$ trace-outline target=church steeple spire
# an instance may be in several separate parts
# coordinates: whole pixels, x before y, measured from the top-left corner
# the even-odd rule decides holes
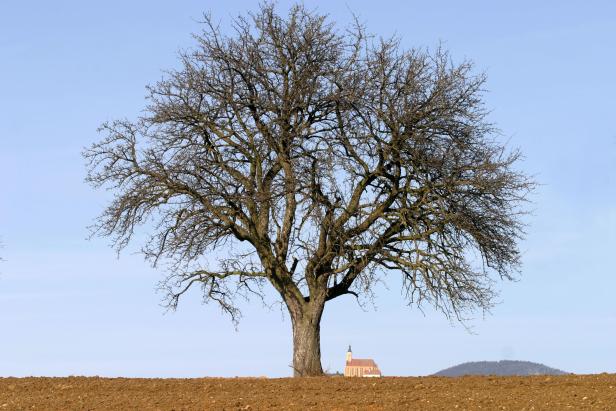
[[[347,352],[346,355],[346,361],[347,363],[351,362],[352,358],[352,353],[351,346],[350,344]]]

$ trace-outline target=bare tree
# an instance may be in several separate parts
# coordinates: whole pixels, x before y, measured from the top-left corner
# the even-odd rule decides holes
[[[534,185],[531,179],[513,168],[520,155],[498,143],[482,102],[483,75],[474,75],[469,61],[455,66],[445,51],[402,50],[398,40],[369,37],[359,23],[341,32],[324,16],[298,5],[281,17],[272,5],[264,4],[257,11],[234,20],[232,35],[224,34],[208,15],[194,49],[181,53],[182,66],[151,87],[146,111],[137,121],[120,120],[102,125],[104,139],[83,153],[89,162],[88,181],[95,187],[109,187],[116,196],[99,218],[94,232],[112,237],[119,250],[128,245],[137,227],[144,224],[152,230],[142,250],[154,265],[163,260],[171,263],[171,276],[164,282],[170,307],[176,307],[181,296],[193,286],[201,286],[205,301],[215,300],[235,321],[240,314],[234,302],[235,296],[263,295],[263,285],[270,284],[279,293],[290,314],[293,332],[293,367],[295,376],[322,375],[320,356],[320,322],[326,302],[343,295],[369,295],[374,284],[388,272],[402,274],[404,295],[410,304],[430,303],[448,315],[459,319],[468,309],[488,309],[494,300],[493,280],[513,278],[519,265],[518,241],[523,233],[521,219],[525,198]],[[214,251],[225,256],[218,261],[205,260]]]

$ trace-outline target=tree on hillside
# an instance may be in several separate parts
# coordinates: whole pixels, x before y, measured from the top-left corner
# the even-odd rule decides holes
[[[139,225],[151,229],[142,251],[154,265],[165,260],[170,266],[171,276],[164,282],[170,307],[175,308],[181,296],[194,286],[201,288],[205,301],[215,301],[235,320],[240,316],[234,297],[262,296],[267,283],[277,291],[289,312],[293,334],[293,367],[295,376],[322,375],[320,356],[320,323],[326,302],[348,294],[363,299],[388,272],[403,277],[403,294],[410,304],[430,304],[459,320],[470,309],[488,309],[494,300],[493,280],[513,278],[519,265],[518,242],[522,234],[522,205],[534,182],[513,167],[521,154],[499,145],[494,127],[487,122],[482,99],[483,75],[473,75],[470,62],[454,65],[445,51],[403,50],[396,39],[377,39],[368,35],[359,23],[341,32],[324,16],[296,5],[283,17],[270,4],[262,5],[256,12],[236,18],[230,34],[224,34],[208,15],[194,49],[181,53],[181,68],[167,73],[164,79],[149,87],[148,105],[140,119],[109,122],[101,127],[104,138],[83,153],[89,163],[87,181],[95,187],[107,187],[116,195],[97,221],[95,233],[111,237],[119,250],[128,245]]]

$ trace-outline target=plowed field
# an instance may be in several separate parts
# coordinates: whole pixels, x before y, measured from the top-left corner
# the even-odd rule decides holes
[[[583,409],[616,410],[616,375],[611,374],[595,375],[540,376],[528,377],[468,377],[456,378],[434,377],[389,377],[378,379],[349,379],[340,377],[291,379],[242,378],[228,379],[213,378],[191,379],[138,379],[83,377],[55,378],[0,378],[0,410],[50,409],[65,410],[135,409],[142,410],[264,410],[274,409],[295,410],[475,410],[579,410]]]

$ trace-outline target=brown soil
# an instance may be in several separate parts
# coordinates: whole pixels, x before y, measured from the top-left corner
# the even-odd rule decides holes
[[[83,377],[55,378],[0,378],[0,411],[18,409],[98,410],[103,409],[176,410],[257,410],[274,409],[297,410],[378,410],[382,409],[397,410],[554,410],[583,409],[616,410],[616,374],[595,375],[540,376],[532,377],[467,377],[457,378],[435,377],[390,377],[378,379],[333,377],[292,379],[241,378],[229,379],[210,378],[196,379],[138,379]]]

